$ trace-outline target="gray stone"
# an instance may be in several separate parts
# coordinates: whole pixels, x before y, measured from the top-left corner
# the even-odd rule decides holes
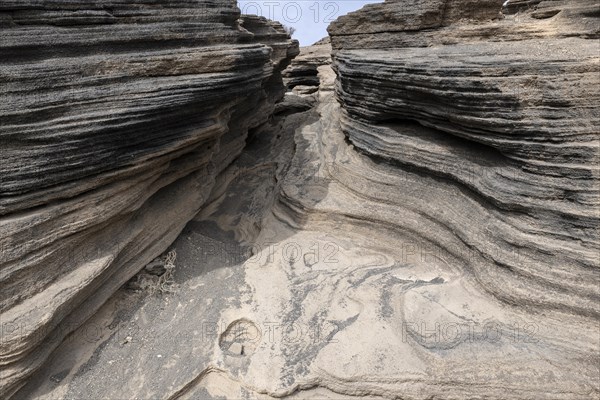
[[[60,32],[53,40],[64,43],[64,54],[51,56],[48,46],[13,53],[1,64],[11,101],[1,104],[15,123],[2,128],[3,154],[38,164],[46,177],[12,164],[2,165],[8,195],[0,197],[3,235],[2,284],[7,287],[1,317],[48,326],[76,321],[70,339],[48,344],[48,336],[14,330],[2,344],[3,393],[18,398],[225,398],[588,399],[600,396],[598,322],[600,316],[598,156],[599,75],[597,1],[388,0],[342,17],[330,26],[331,48],[326,40],[305,49],[283,73],[297,49],[279,24],[248,15],[240,23],[233,3],[218,0],[201,14],[191,2],[177,2],[174,9],[139,5],[144,12],[126,6],[50,12],[34,5],[1,13],[17,49],[29,49],[30,35],[17,47],[16,34],[29,19],[32,28]],[[172,290],[154,295],[117,287],[171,245],[176,254]],[[76,94],[95,93],[60,110],[45,102],[63,92],[43,85],[46,75],[55,79],[81,66]],[[146,39],[117,45],[109,25]],[[85,41],[81,28],[106,31],[102,47]],[[133,135],[146,145],[116,141],[129,130],[128,120],[142,130]],[[92,55],[111,64],[88,63],[76,41],[89,44]],[[66,262],[62,252],[77,248],[90,259]],[[108,83],[121,94],[109,101],[97,92]],[[115,249],[90,254],[88,247],[113,240]],[[73,147],[73,158],[58,159],[51,149]],[[154,17],[173,27],[158,39]],[[31,70],[38,62],[51,67],[47,75]],[[160,52],[177,52],[170,59],[150,60]],[[41,106],[21,115],[23,101]],[[40,259],[40,249],[55,251]],[[113,134],[103,123],[117,124]],[[41,130],[53,124],[64,130]],[[168,119],[171,105],[178,118]],[[206,35],[196,24],[207,24]],[[119,21],[144,22],[129,26]]]
[[[241,18],[235,0],[171,1],[168,5],[153,1],[122,2],[120,1],[2,1],[2,32],[0,69],[2,74],[0,148],[0,256],[2,296],[0,301],[3,329],[0,357],[2,371],[1,398],[12,394],[46,359],[62,339],[93,314],[124,283],[170,245],[191,218],[201,209],[212,189],[216,175],[241,153],[249,130],[265,122],[284,92],[280,72],[298,52],[298,43],[290,39],[281,24],[251,15]]]

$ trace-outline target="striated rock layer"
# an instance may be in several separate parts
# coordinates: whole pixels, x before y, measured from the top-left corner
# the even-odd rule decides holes
[[[593,13],[595,2],[546,1],[527,12],[493,22],[502,2],[477,2],[478,8],[467,2],[421,1],[405,8],[402,2],[390,1],[341,18],[330,27],[339,81],[336,92],[344,107],[342,129],[357,148],[379,158],[455,184],[465,193],[452,201],[457,209],[443,218],[436,210],[449,207],[447,198],[413,202],[424,218],[430,218],[444,225],[448,233],[481,256],[481,263],[465,262],[487,292],[506,301],[543,310],[550,309],[600,318],[598,259],[600,245],[598,236],[599,178],[598,102],[600,95],[598,58],[598,15]],[[371,42],[366,39],[372,25],[365,23],[371,15],[389,14],[391,49],[382,50],[379,36]],[[424,232],[418,219],[412,229],[430,239],[441,231]],[[479,202],[479,207],[466,206],[469,201]],[[445,239],[435,241],[444,247]],[[539,16],[544,9],[553,11]]]
[[[291,40],[281,25],[256,16],[242,16],[234,0],[101,2],[32,0],[28,1],[3,1],[0,5],[1,36],[0,167],[0,265],[2,341],[0,346],[1,398],[11,394],[38,368],[62,339],[93,314],[123,283],[171,244],[189,220],[200,210],[210,194],[216,175],[235,159],[245,146],[248,130],[265,122],[285,90],[279,73],[298,52],[298,43]]]
[[[450,349],[424,342],[421,328],[411,343],[423,353],[421,360],[433,370],[425,393],[451,397],[490,395],[502,397],[493,387],[512,387],[503,396],[584,398],[598,395],[598,337],[591,333],[598,330],[600,317],[599,158],[600,67],[598,50],[599,24],[597,1],[532,1],[524,8],[507,1],[500,15],[502,1],[473,2],[467,1],[386,1],[341,18],[329,27],[337,76],[336,95],[343,108],[339,126],[354,147],[389,172],[375,174],[367,168],[337,168],[347,187],[361,197],[383,206],[364,218],[391,227],[396,234],[409,234],[421,255],[440,254],[470,283],[466,286],[501,304],[504,313],[519,315],[537,329],[535,344],[523,344],[523,349],[542,354],[550,364],[537,366],[535,372],[520,369],[538,357],[527,357],[512,365],[510,350],[478,363],[477,374],[488,371],[485,381],[472,377],[472,389],[466,390],[461,378],[451,375],[455,383],[446,381],[443,363],[429,359],[444,351],[447,359],[455,359],[454,374],[470,362],[459,346],[469,341],[454,343]],[[441,284],[441,293],[426,295],[428,307],[441,306],[461,321],[472,320],[472,316],[452,310],[453,298],[461,298],[460,291],[450,291],[456,280]],[[408,325],[425,320],[428,327],[445,319],[419,312],[407,301],[403,314]],[[558,378],[551,365],[559,366],[568,373]],[[412,389],[422,384],[403,374]],[[503,320],[498,311],[488,313],[487,318]],[[384,208],[395,207],[395,212],[386,215]],[[547,376],[541,381],[534,379],[538,374]]]
[[[14,397],[19,398],[161,398],[165,399],[230,398],[269,399],[275,398],[506,399],[588,399],[600,396],[598,188],[598,53],[598,17],[593,1],[457,1],[413,0],[370,5],[339,20],[330,27],[334,63],[316,66],[319,90],[308,97],[287,93],[267,122],[258,113],[242,153],[225,168],[210,167],[214,183],[202,194],[203,206],[170,247],[177,256],[168,292],[154,295],[134,285],[125,286],[57,348],[53,356]],[[309,48],[285,74],[313,77],[320,46]],[[181,218],[177,201],[187,190],[159,200],[164,217],[154,213],[152,223]],[[243,119],[254,113],[250,106],[232,115]],[[256,32],[254,19],[243,25]],[[212,158],[226,160],[223,151]]]
[[[325,37],[311,46],[302,47],[300,53],[283,72],[284,82],[289,90],[301,95],[307,95],[312,94],[318,91],[320,83],[318,72],[319,67],[327,66],[331,64],[331,46],[329,37]]]

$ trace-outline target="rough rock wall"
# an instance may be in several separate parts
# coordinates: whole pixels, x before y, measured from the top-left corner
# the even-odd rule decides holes
[[[589,49],[597,37],[598,16],[591,2],[510,1],[502,11],[498,1],[395,1],[367,7],[338,21],[331,29],[337,77],[328,65],[317,67],[320,89],[310,97],[286,95],[271,121],[254,130],[242,155],[219,175],[204,208],[176,240],[177,261],[173,292],[159,297],[124,288],[72,335],[16,396],[20,398],[306,398],[591,399],[600,395],[597,290],[597,190],[597,162],[593,156],[597,126],[597,55]],[[308,49],[304,61],[314,65],[316,49]],[[316,98],[320,104],[305,112]]]
[[[248,15],[241,20],[235,0],[177,1],[9,1],[0,2],[0,81],[0,265],[2,341],[0,347],[1,397],[12,394],[63,339],[95,312],[120,286],[171,243],[208,198],[216,175],[241,153],[249,129],[264,123],[285,91],[279,73],[298,52],[298,41],[292,41],[279,23]]]
[[[326,37],[313,44],[313,45],[301,48],[301,52],[283,72],[284,82],[287,88],[293,92],[299,94],[310,94],[315,93],[319,90],[320,80],[318,74],[318,68],[331,64],[331,47],[330,38]]]
[[[399,170],[413,170],[456,185],[462,193],[454,199],[431,197],[424,188],[408,185],[401,189],[404,203],[413,207],[418,216],[403,222],[406,228],[444,248],[457,239],[460,245],[451,251],[462,257],[465,267],[488,293],[504,301],[544,312],[549,309],[595,318],[600,317],[598,261],[599,251],[599,147],[598,124],[600,89],[598,59],[598,4],[594,1],[556,1],[528,2],[525,8],[506,2],[505,15],[499,14],[503,1],[386,1],[345,16],[330,26],[338,76],[337,95],[343,106],[342,129],[358,149],[398,166]],[[425,220],[435,220],[441,227],[433,231],[426,229]],[[373,29],[385,31],[375,35]]]

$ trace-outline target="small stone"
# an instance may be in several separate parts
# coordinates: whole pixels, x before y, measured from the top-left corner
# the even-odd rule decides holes
[[[146,272],[152,275],[160,276],[164,274],[166,270],[164,265],[164,261],[160,260],[161,259],[157,259],[145,266],[145,268]]]
[[[237,355],[242,355],[243,353],[243,345],[237,342],[235,342],[231,344],[229,348],[229,352],[230,352]]]

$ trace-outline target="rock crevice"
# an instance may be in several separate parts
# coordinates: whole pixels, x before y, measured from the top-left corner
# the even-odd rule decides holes
[[[598,123],[599,101],[598,15],[596,1],[386,0],[340,18],[329,27],[330,37],[300,51],[280,24],[254,16],[241,16],[231,1],[196,1],[107,3],[105,9],[86,2],[5,2],[0,8],[8,57],[0,63],[6,85],[2,87],[2,148],[0,212],[1,266],[3,339],[0,356],[4,394],[17,398],[392,398],[589,399],[600,395],[598,323],[600,317]],[[122,285],[167,248],[178,257],[169,270],[169,291],[149,294],[142,286]],[[20,48],[16,38],[25,31],[45,32],[44,37],[28,36]],[[44,47],[49,43],[64,43],[64,49]],[[100,332],[90,341],[90,327]]]

